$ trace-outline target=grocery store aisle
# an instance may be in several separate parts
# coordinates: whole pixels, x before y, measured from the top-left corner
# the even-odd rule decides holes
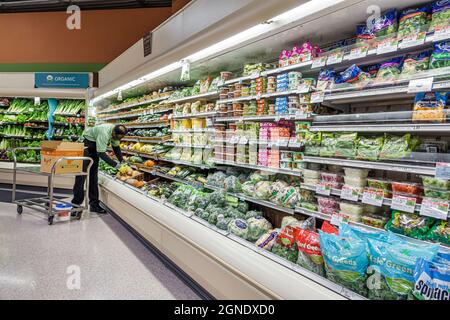
[[[198,295],[187,286],[151,252],[126,229],[110,215],[100,217],[87,215],[80,221],[66,222],[48,226],[44,216],[24,208],[23,216],[16,215],[16,205],[0,202],[0,299],[199,299]]]

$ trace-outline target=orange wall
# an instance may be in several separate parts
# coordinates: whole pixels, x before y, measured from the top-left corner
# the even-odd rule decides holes
[[[2,44],[0,51],[0,64],[51,63],[108,63],[136,42],[147,32],[155,28],[172,15],[172,7],[156,8],[117,10],[107,10],[81,11],[81,30],[68,30],[65,25],[68,15],[64,12],[28,13],[0,14],[0,40]]]
[[[175,13],[181,9],[188,3],[192,0],[172,0],[172,13]]]

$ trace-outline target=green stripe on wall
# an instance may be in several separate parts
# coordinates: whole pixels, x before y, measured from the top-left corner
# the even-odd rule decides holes
[[[91,63],[71,64],[67,64],[49,63],[41,64],[37,63],[13,64],[0,63],[0,72],[97,72],[104,67],[107,63]]]

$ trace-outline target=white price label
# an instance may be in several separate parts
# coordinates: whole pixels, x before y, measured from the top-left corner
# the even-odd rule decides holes
[[[336,52],[329,55],[327,61],[327,65],[331,65],[341,63],[343,60],[344,55],[343,52],[339,51],[340,52]]]
[[[232,136],[230,140],[229,138],[229,143],[232,144],[237,144],[239,141],[240,137],[238,136],[233,136],[233,138]]]
[[[239,141],[239,144],[243,144],[244,145],[248,143],[248,139],[245,137],[241,137]]]
[[[311,103],[322,103],[324,100],[325,96],[325,92],[321,91],[316,91],[318,92],[313,92],[311,95]]]
[[[362,203],[380,207],[382,206],[384,198],[384,191],[380,189],[366,189],[363,194],[362,201]]]
[[[388,39],[390,40],[384,41],[379,43],[377,47],[377,55],[393,52],[397,51],[398,47],[398,40]]]
[[[322,184],[318,184],[316,187],[316,193],[322,195],[330,196],[331,194],[331,186],[329,185]]]
[[[439,28],[435,30],[434,37],[434,41],[438,41],[445,40],[449,38],[450,38],[450,26],[446,26],[446,27]]]
[[[322,56],[315,58],[312,63],[312,69],[321,68],[325,66],[328,58],[327,56]]]
[[[352,201],[358,201],[359,197],[359,191],[354,188],[350,186],[345,185],[342,187],[341,194],[341,199]]]
[[[414,34],[413,34],[406,37],[402,39],[401,43],[399,45],[400,48],[407,48],[417,46],[424,44],[426,37],[426,32],[422,32]]]
[[[450,180],[450,163],[445,163],[439,162],[441,163],[436,163],[436,171],[435,176],[437,179]]]
[[[261,73],[260,71],[255,71],[257,72],[253,72],[251,75],[251,79],[253,80],[256,79],[260,77]]]
[[[353,48],[350,53],[348,57],[348,60],[351,60],[363,58],[367,56],[368,51],[368,47],[365,46],[361,47]]]
[[[296,93],[300,94],[305,93],[309,93],[310,91],[310,87],[311,89],[310,85],[303,83],[299,85]]]
[[[449,206],[449,202],[441,200],[436,199],[424,198],[421,205],[420,215],[425,216],[427,216],[443,220],[447,220],[448,216]]]
[[[206,127],[211,127],[213,124],[213,122],[211,118],[206,118]]]
[[[341,223],[345,223],[348,222],[348,217],[344,216],[346,215],[338,214],[333,214],[331,217],[330,223],[336,226],[340,226]]]
[[[432,91],[434,79],[434,77],[428,77],[430,78],[418,79],[414,79],[409,82],[408,91],[408,93],[415,93],[428,92]]]
[[[398,210],[411,213],[414,213],[417,200],[416,198],[404,196],[396,195],[394,195],[392,199],[391,208],[395,210]]]

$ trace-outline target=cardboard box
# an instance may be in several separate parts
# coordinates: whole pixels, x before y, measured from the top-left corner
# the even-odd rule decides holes
[[[42,141],[41,148],[41,172],[47,173],[51,173],[52,168],[55,162],[59,159],[63,157],[82,157],[84,154],[84,144],[82,143],[67,142],[57,141]],[[58,164],[55,173],[59,174],[74,173],[78,173],[82,172],[83,162],[82,160],[64,160]]]

